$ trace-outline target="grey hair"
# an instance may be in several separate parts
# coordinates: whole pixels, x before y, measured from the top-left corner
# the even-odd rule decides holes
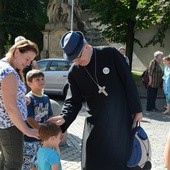
[[[163,52],[159,51],[155,51],[157,52],[154,52],[154,58],[155,58],[160,55],[163,55]]]
[[[19,42],[19,41],[26,40],[26,38],[22,36],[17,36],[15,39],[15,44]]]

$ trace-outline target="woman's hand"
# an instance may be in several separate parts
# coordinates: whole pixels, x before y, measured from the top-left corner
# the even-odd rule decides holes
[[[34,129],[28,128],[26,132],[25,133],[27,136],[37,138],[35,139],[39,139],[38,130],[39,129]]]

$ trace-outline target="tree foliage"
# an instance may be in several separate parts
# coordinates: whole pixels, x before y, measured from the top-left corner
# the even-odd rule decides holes
[[[97,17],[94,21],[100,23],[99,25],[102,30],[102,33],[107,37],[109,41],[114,41],[114,42],[126,44],[127,54],[132,62],[133,43],[136,42],[142,47],[152,44],[160,43],[161,47],[164,45],[163,40],[165,38],[165,34],[170,24],[170,1],[168,0],[113,0],[89,0],[90,3],[89,8],[95,13]],[[158,31],[152,39],[146,44],[141,44],[140,40],[135,38],[135,33],[139,30],[148,29],[153,25],[158,25],[159,27]],[[102,27],[104,24],[104,28]]]
[[[4,47],[14,43],[15,36],[22,35],[31,40],[37,43],[41,50],[43,41],[42,38],[42,34],[41,32],[44,28],[45,23],[47,23],[46,8],[48,1],[46,0],[2,0],[0,2],[0,15],[1,13],[0,17],[0,39],[2,39],[3,44],[0,44]],[[1,36],[2,31],[3,32],[3,36]]]

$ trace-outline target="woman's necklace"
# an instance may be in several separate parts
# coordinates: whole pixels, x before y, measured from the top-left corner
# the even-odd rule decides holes
[[[105,90],[106,87],[104,85],[103,87],[99,85],[96,71],[96,52],[94,48],[94,50],[95,64],[94,63],[95,67],[95,79],[94,79],[85,66],[84,68],[89,76],[92,80],[97,86],[99,90],[98,93],[102,93],[106,96],[108,96],[108,94]]]

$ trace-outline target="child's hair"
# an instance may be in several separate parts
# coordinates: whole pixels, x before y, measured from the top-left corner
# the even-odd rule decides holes
[[[42,141],[46,141],[47,140],[51,137],[54,136],[58,136],[59,133],[61,133],[61,128],[59,126],[52,122],[46,122],[42,124],[41,123],[39,130],[39,136]]]
[[[167,57],[163,57],[162,61],[165,62],[163,61],[168,61],[169,62],[170,61],[170,57],[168,55]]]
[[[26,78],[27,82],[32,82],[33,78],[37,77],[35,78],[40,77],[42,77],[40,76],[45,77],[43,72],[41,70],[33,69],[34,70],[30,70],[26,75]]]

